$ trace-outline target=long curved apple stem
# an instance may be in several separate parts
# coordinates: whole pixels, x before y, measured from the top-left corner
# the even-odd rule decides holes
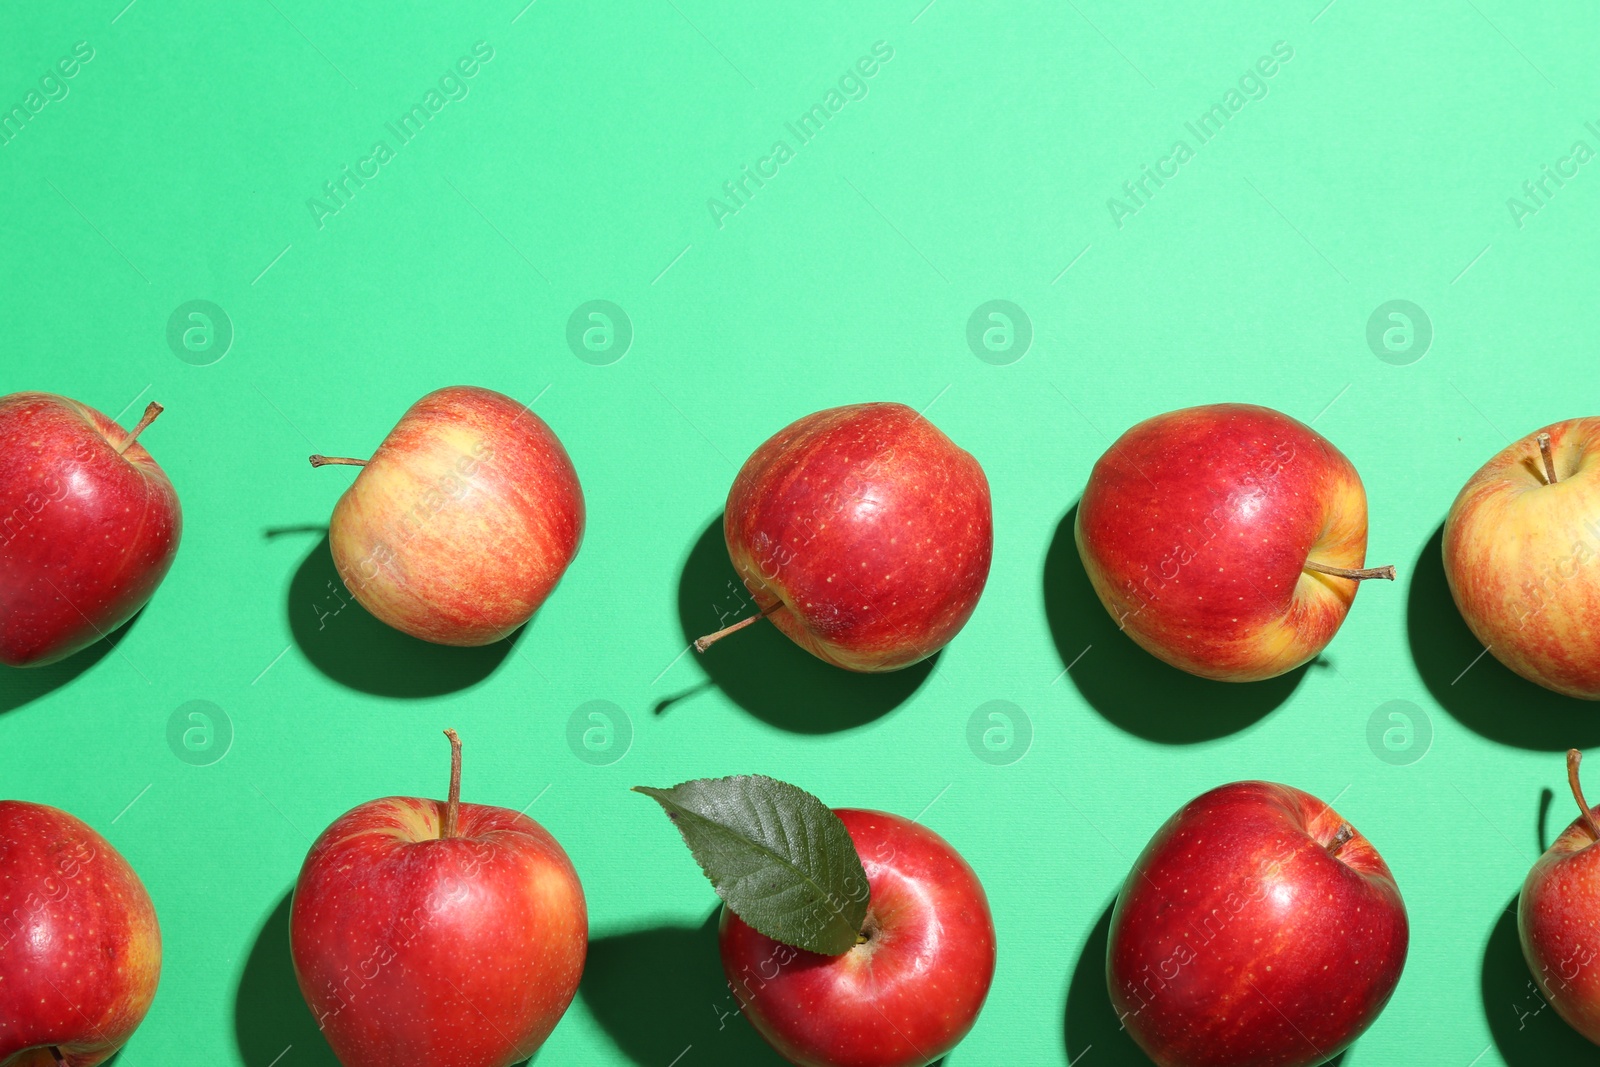
[[[1589,832],[1596,841],[1600,841],[1600,827],[1583,794],[1580,782],[1579,771],[1582,755],[1578,749],[1570,749],[1567,754],[1567,764],[1569,784],[1574,798],[1583,813],[1582,817]]]
[[[748,626],[771,614],[783,606],[781,599],[755,615],[749,616],[713,633],[700,637],[694,641],[694,646],[697,651],[703,653],[712,645],[723,638]]]
[[[116,448],[116,452],[121,455],[131,446],[142,431],[147,427],[161,414],[164,409],[159,403],[151,402],[147,406],[140,420]]]
[[[1541,433],[1537,435],[1536,441],[1539,447],[1547,479],[1547,484],[1555,484],[1558,480],[1552,456],[1549,433]]]
[[[1325,574],[1356,580],[1377,579],[1396,580],[1395,568],[1391,565],[1371,568],[1355,569],[1333,566],[1307,560],[1304,565],[1305,569]]]
[[[446,729],[444,733],[450,741],[451,749],[451,773],[449,789],[441,829],[441,840],[447,840],[457,836],[459,818],[462,764],[462,746],[460,738],[454,729]]]
[[[369,462],[363,459],[342,457],[328,457],[318,454],[314,454],[309,457],[310,464],[314,469],[326,465],[341,465],[364,466]]]
[[[1354,837],[1354,828],[1347,822],[1343,822],[1325,847],[1330,855],[1337,856],[1338,852]]]

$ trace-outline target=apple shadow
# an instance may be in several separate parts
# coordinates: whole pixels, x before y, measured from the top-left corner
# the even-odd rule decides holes
[[[289,921],[293,890],[285,893],[261,927],[246,962],[237,989],[234,1010],[235,1038],[244,1067],[270,1067],[292,1045],[295,1063],[300,1067],[341,1067],[300,993],[290,954]]]
[[[289,583],[286,607],[293,639],[307,659],[327,677],[344,686],[374,695],[401,698],[426,698],[460,691],[482,682],[503,662],[526,627],[491,645],[469,648],[440,645],[423,641],[389,627],[367,612],[346,589],[335,568],[327,536],[323,536],[301,563]]]
[[[1111,920],[1116,899],[1114,895],[1106,905],[1090,934],[1075,967],[1069,984],[1064,1022],[1064,1039],[1068,1063],[1076,1064],[1092,1048],[1096,1050],[1092,1061],[1100,1067],[1153,1067],[1153,1062],[1136,1044],[1121,1023],[1111,1002],[1107,988],[1106,965]],[[1343,1067],[1354,1045],[1323,1063],[1325,1067]]]
[[[857,728],[882,717],[910,698],[932,673],[938,654],[902,670],[885,673],[857,673],[827,664],[795,644],[771,623],[761,621],[717,644],[704,654],[694,653],[701,668],[730,699],[769,724],[794,733],[822,734]],[[691,549],[681,573],[678,595],[680,622],[686,643],[756,611],[727,554],[720,513],[703,531]],[[657,703],[656,712],[663,713],[687,693]]]
[[[1048,549],[1042,571],[1046,617],[1062,665],[1086,701],[1103,717],[1123,730],[1150,741],[1171,745],[1208,741],[1241,731],[1260,720],[1288,699],[1308,669],[1305,665],[1278,677],[1251,683],[1229,683],[1200,678],[1161,662],[1121,632],[1096,595],[1075,544],[1074,529],[1078,504],[1074,504],[1060,521]]]
[[[1074,968],[1068,988],[1064,1024],[1064,1039],[1068,1063],[1076,1063],[1092,1047],[1095,1051],[1094,1062],[1105,1067],[1152,1067],[1152,1062],[1139,1048],[1121,1024],[1110,1000],[1107,988],[1106,967],[1110,923],[1115,901],[1114,895],[1104,908],[1091,932]]]
[[[1521,678],[1485,651],[1460,614],[1449,589],[1442,562],[1442,523],[1426,544],[1413,568],[1407,606],[1407,629],[1413,660],[1431,695],[1459,722],[1489,740],[1526,749],[1561,751],[1574,747],[1589,748],[1600,744],[1600,708],[1596,704],[1561,695]]]
[[[110,654],[139,620],[143,612],[143,606],[127,622],[94,644],[63,660],[43,667],[25,668],[0,667],[0,714],[17,709],[70,684]]]
[[[654,1067],[673,1062],[693,1045],[694,1063],[703,1067],[785,1067],[786,1063],[740,1015],[721,966],[717,930],[720,907],[698,926],[663,925],[592,938],[579,992],[589,1012],[626,1056],[641,1067]]]
[[[1483,1003],[1493,1042],[1507,1067],[1547,1067],[1551,1064],[1578,1067],[1600,1065],[1600,1049],[1571,1028],[1543,998],[1523,957],[1517,925],[1518,896],[1513,896],[1494,924],[1484,952],[1481,979]]]

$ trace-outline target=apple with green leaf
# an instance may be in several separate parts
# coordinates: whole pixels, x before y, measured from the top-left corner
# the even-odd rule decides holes
[[[662,804],[724,903],[718,938],[725,975],[742,1012],[775,1050],[799,1067],[926,1067],[953,1049],[973,1027],[989,990],[996,963],[996,938],[987,898],[974,871],[947,841],[914,821],[879,811],[827,808],[819,799],[787,783],[757,775],[689,781],[669,789],[635,787]]]

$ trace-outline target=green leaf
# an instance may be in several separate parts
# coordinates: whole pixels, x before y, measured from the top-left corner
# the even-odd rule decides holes
[[[658,801],[675,823],[704,872],[728,907],[755,930],[777,941],[823,955],[840,955],[855,945],[865,917],[869,894],[865,871],[843,821],[814,796],[787,783],[757,774],[694,780],[666,789],[639,786],[634,789]]]

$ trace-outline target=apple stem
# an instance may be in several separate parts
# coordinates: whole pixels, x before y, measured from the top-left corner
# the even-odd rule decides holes
[[[309,457],[310,464],[314,469],[326,465],[341,465],[364,466],[369,462],[363,459],[343,457],[329,457],[318,454],[314,454]]]
[[[1332,839],[1328,843],[1326,847],[1330,855],[1337,856],[1338,852],[1354,837],[1355,829],[1347,822],[1342,822]]]
[[[1579,769],[1583,754],[1577,749],[1570,749],[1567,754],[1567,764],[1569,784],[1574,798],[1583,813],[1582,818],[1590,834],[1596,841],[1600,841],[1600,827],[1583,794],[1580,782]]]
[[[159,403],[151,402],[147,406],[140,420],[116,448],[116,452],[121,455],[131,446],[142,431],[147,427],[161,414],[164,409]]]
[[[442,822],[441,839],[447,840],[457,836],[459,817],[462,767],[462,743],[455,729],[445,729],[444,733],[450,741],[451,749],[451,772],[449,790]]]
[[[1536,440],[1539,447],[1547,479],[1547,484],[1555,484],[1558,480],[1551,451],[1549,434],[1541,432],[1537,436]]]
[[[1395,568],[1391,565],[1370,568],[1354,569],[1334,566],[1307,560],[1304,565],[1305,569],[1320,573],[1356,580],[1377,579],[1395,580],[1396,576]]]
[[[59,1048],[55,1046],[50,1046],[49,1051],[57,1064],[66,1064],[65,1056],[60,1052]]]
[[[703,653],[712,645],[723,638],[748,626],[771,614],[783,606],[783,602],[779,600],[755,615],[746,617],[720,630],[696,639],[693,644],[697,651]]]

